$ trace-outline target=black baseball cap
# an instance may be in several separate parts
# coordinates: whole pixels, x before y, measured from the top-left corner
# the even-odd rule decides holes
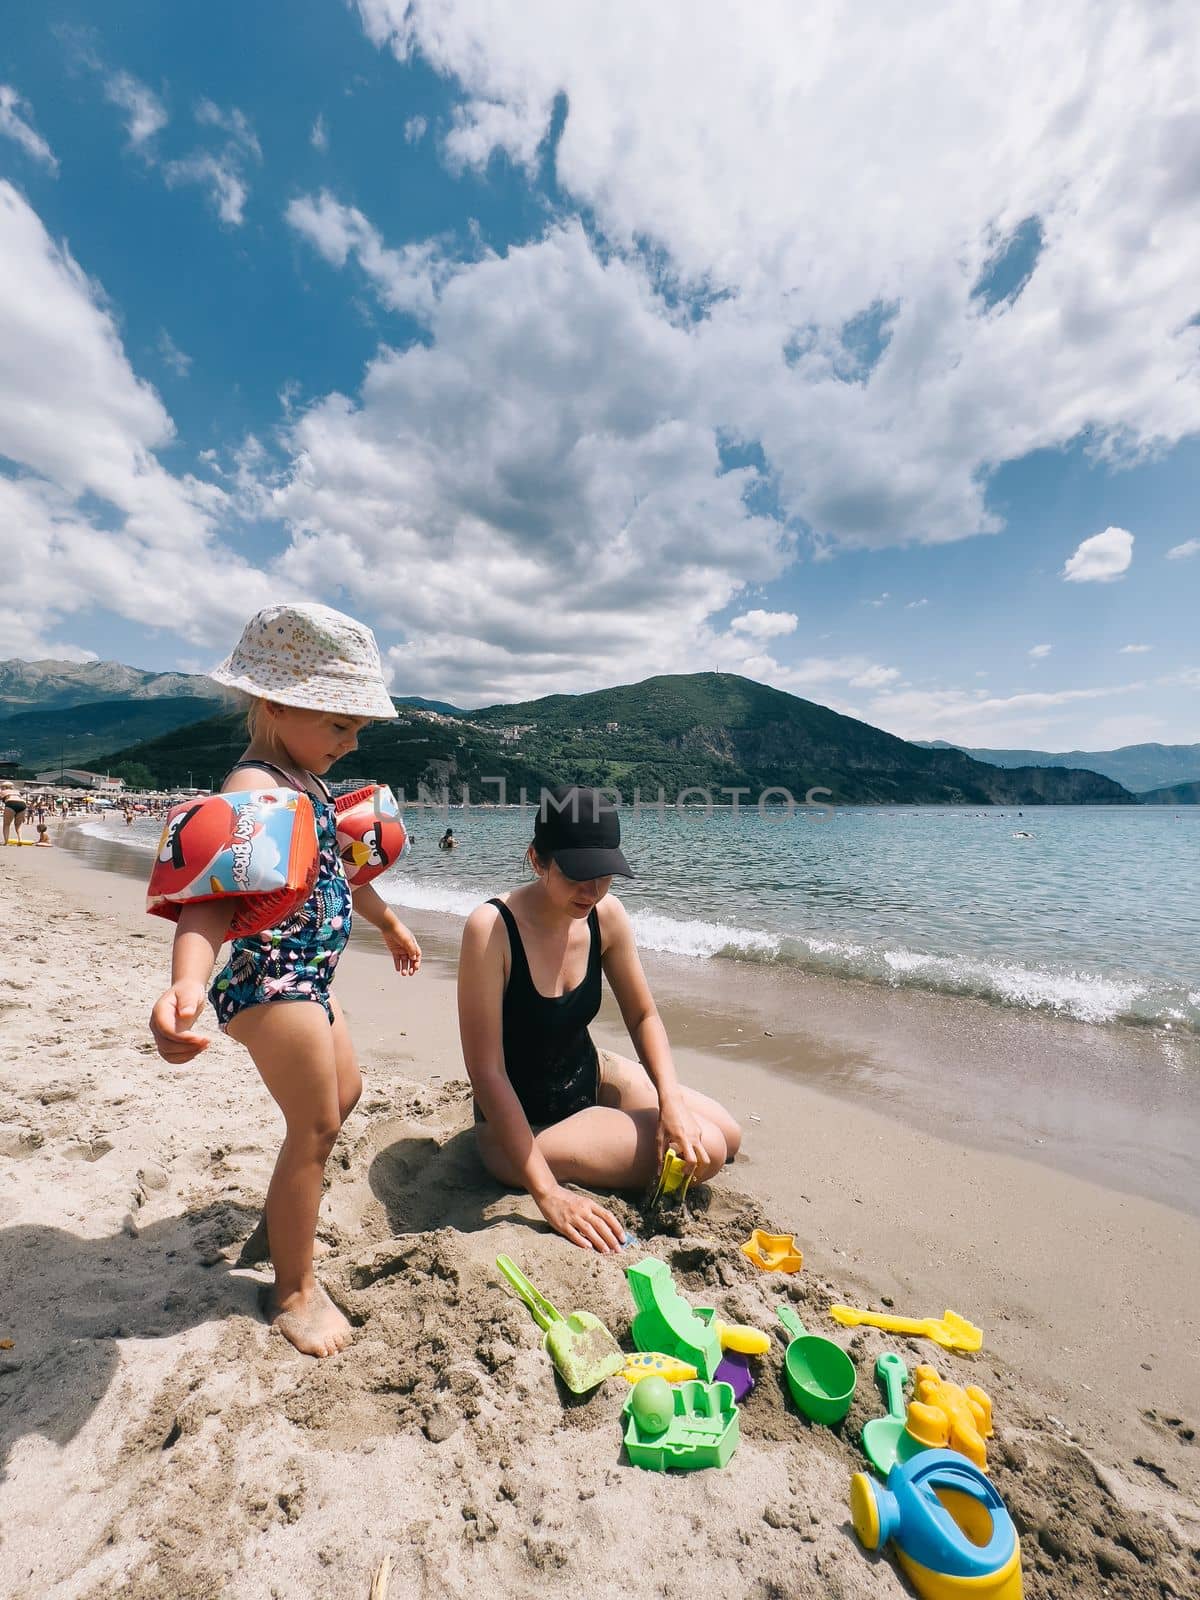
[[[617,875],[631,878],[635,876],[620,849],[620,824],[617,809],[602,792],[586,787],[564,786],[543,794],[534,831],[534,846],[539,856],[553,859],[567,878],[579,881]]]

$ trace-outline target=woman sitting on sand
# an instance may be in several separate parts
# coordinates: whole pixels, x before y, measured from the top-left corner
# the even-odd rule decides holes
[[[637,1189],[653,1182],[671,1145],[702,1182],[714,1176],[741,1146],[741,1128],[715,1100],[679,1085],[667,1039],[639,959],[629,918],[620,901],[608,895],[614,875],[633,877],[621,851],[618,812],[593,789],[562,788],[543,799],[527,858],[536,879],[476,908],[464,929],[458,977],[460,1028],[465,1061],[475,1094],[478,1148],[485,1166],[502,1184],[527,1189],[550,1225],[575,1245],[604,1252],[620,1250],[624,1231],[613,1214],[586,1195],[561,1186],[568,1181],[599,1188]],[[596,1048],[587,1030],[601,1002],[601,968],[610,982],[638,1057],[645,1065]]]

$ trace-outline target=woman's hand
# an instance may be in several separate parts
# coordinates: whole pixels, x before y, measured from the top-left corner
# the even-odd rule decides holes
[[[703,1144],[700,1124],[680,1094],[660,1102],[659,1118],[656,1133],[657,1167],[660,1171],[667,1149],[672,1147],[690,1173],[700,1164],[707,1164],[708,1156]]]
[[[185,979],[173,983],[156,1002],[150,1017],[150,1030],[160,1055],[171,1064],[185,1064],[208,1047],[210,1039],[191,1030],[204,1007],[206,996],[205,985],[200,981]]]
[[[552,1228],[575,1245],[603,1253],[615,1253],[622,1249],[625,1235],[623,1228],[614,1215],[589,1196],[558,1185],[537,1202],[543,1216]]]
[[[394,961],[395,970],[405,976],[413,975],[419,970],[422,953],[418,942],[408,927],[393,916],[381,930],[384,941]]]

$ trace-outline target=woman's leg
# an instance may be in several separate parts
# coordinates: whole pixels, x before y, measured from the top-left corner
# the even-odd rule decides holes
[[[657,1093],[647,1072],[640,1064],[609,1051],[600,1051],[600,1102],[602,1106],[614,1105],[624,1110],[652,1109],[657,1117]],[[733,1159],[741,1148],[742,1128],[719,1101],[682,1085],[684,1098],[705,1131],[704,1146],[712,1157],[723,1146],[722,1162]],[[710,1144],[707,1135],[714,1128],[720,1135],[720,1143]]]
[[[656,1112],[630,1112],[598,1106],[588,1108],[545,1128],[536,1135],[536,1142],[557,1180],[577,1182],[586,1187],[620,1189],[645,1187],[655,1177]],[[485,1123],[476,1128],[477,1143],[484,1165],[499,1182],[510,1187],[521,1187],[521,1178]]]
[[[536,1135],[536,1142],[556,1179],[599,1188],[642,1188],[657,1177],[656,1137],[658,1121],[658,1102],[653,1083],[640,1065],[601,1051],[601,1103],[548,1126]],[[685,1089],[690,1109],[698,1120],[708,1161],[696,1169],[696,1180],[707,1181],[716,1175],[740,1146],[741,1130],[732,1117],[711,1098]],[[481,1159],[493,1176],[506,1185],[520,1187],[520,1179],[485,1123],[476,1129]]]
[[[326,1161],[340,1129],[337,1067],[329,1017],[319,1003],[294,1001],[259,1004],[237,1015],[228,1026],[229,1035],[247,1047],[266,1086],[283,1113],[287,1130],[268,1189],[265,1211],[276,1278],[269,1311],[275,1326],[303,1353],[326,1357],[344,1348],[350,1341],[350,1326],[317,1283],[313,1269],[313,1248]]]
[[[4,806],[2,816],[2,843],[7,846],[13,814],[7,806]]]

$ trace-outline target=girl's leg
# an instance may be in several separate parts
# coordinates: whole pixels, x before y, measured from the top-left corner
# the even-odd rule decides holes
[[[335,1059],[340,1125],[343,1125],[361,1097],[363,1083],[355,1052],[342,1009],[336,999],[330,994],[333,1022],[331,1030]]]
[[[330,1019],[319,1003],[294,1001],[259,1004],[241,1013],[229,1024],[227,1032],[249,1050],[262,1079],[284,1115],[286,1131],[267,1194],[265,1209],[276,1279],[270,1305],[273,1324],[302,1352],[318,1356],[332,1355],[350,1343],[350,1326],[317,1283],[313,1269],[313,1249],[325,1164],[340,1129],[337,1071]]]
[[[354,1049],[342,1011],[337,1001],[330,995],[333,1022],[330,1032],[333,1045],[338,1097],[339,1126],[342,1126],[362,1095],[362,1080]],[[271,1255],[267,1217],[265,1211],[241,1248],[236,1264],[240,1267],[253,1266],[269,1260]]]

